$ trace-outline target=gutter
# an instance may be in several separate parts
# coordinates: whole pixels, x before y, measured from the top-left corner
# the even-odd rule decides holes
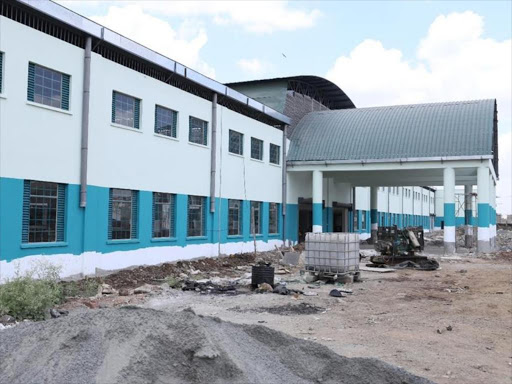
[[[436,157],[401,158],[383,159],[348,160],[296,160],[288,161],[287,165],[291,167],[305,165],[323,165],[327,166],[331,165],[350,164],[359,164],[361,165],[379,163],[405,163],[414,162],[437,161],[443,162],[446,161],[471,160],[480,160],[480,161],[492,159],[493,155],[485,155],[481,156],[458,156]]]
[[[92,43],[92,37],[87,37],[85,42],[84,63],[83,93],[82,102],[82,113],[81,136],[81,149],[80,172],[80,200],[79,205],[81,208],[85,208],[87,204],[87,181],[88,159],[88,145],[89,123],[90,90],[91,51]]]

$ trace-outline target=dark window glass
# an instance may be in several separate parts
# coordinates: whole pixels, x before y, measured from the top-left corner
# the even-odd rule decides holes
[[[276,164],[280,164],[280,147],[274,144],[270,144],[270,163]]]
[[[112,189],[112,200],[111,202],[112,206],[111,221],[112,233],[111,238],[112,240],[125,239],[130,239],[132,231],[132,190],[116,189]]]
[[[270,234],[274,234],[278,233],[278,204],[276,203],[270,203],[269,206],[269,232]]]
[[[29,235],[28,240],[30,243],[49,242],[53,242],[57,241],[57,224],[58,190],[58,184],[54,183],[41,182],[37,181],[30,181],[30,188],[29,217]]]
[[[358,230],[358,212],[356,209],[354,216],[354,230]]]
[[[58,72],[36,65],[34,65],[34,102],[58,108],[62,108],[62,74]]]
[[[361,224],[361,228],[364,230],[366,230],[367,226],[366,228],[366,211],[363,210],[362,213]]]
[[[124,126],[135,128],[139,129],[139,118],[138,114],[139,104],[139,100],[133,97],[114,91],[114,115],[113,122]]]
[[[155,111],[155,133],[167,136],[177,138],[177,118],[178,114],[177,112],[157,105]]]
[[[251,230],[251,234],[261,234],[261,202],[259,202],[251,201],[251,224],[250,228]]]
[[[255,138],[251,138],[251,158],[259,160],[263,160],[263,141]]]
[[[175,195],[167,193],[161,193],[153,192],[153,238],[168,238],[175,237],[174,213],[175,209]]]
[[[229,152],[240,155],[243,155],[243,134],[232,130],[229,130]]]
[[[229,200],[228,205],[229,205],[228,210],[228,235],[242,235],[242,200]]]
[[[188,196],[188,227],[187,236],[192,237],[205,236],[205,203],[206,199],[204,197],[196,196]]]
[[[189,141],[196,144],[207,145],[207,122],[194,117],[190,116],[189,121]]]

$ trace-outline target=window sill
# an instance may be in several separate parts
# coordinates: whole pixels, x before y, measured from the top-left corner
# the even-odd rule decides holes
[[[138,240],[140,239],[120,239],[118,240],[109,240],[106,242],[108,245],[125,244],[133,244],[141,242]]]
[[[254,238],[255,237],[257,239],[261,239],[263,238],[263,234],[257,234],[255,235],[251,234],[250,233],[249,238],[251,242]]]
[[[68,115],[72,115],[72,112],[58,108],[54,107],[48,106],[47,105],[29,101],[26,101],[26,104],[35,107],[50,110],[56,112],[57,112]]]
[[[6,94],[0,93],[0,99],[7,99],[7,98]]]
[[[25,243],[21,244],[21,248],[24,249],[38,248],[55,247],[64,247],[68,246],[68,242],[43,242],[39,243]]]
[[[177,241],[177,239],[176,237],[172,237],[170,238],[152,238],[150,241],[153,243],[164,243],[168,242],[169,243],[173,243]]]
[[[208,147],[210,146],[201,144],[188,141],[188,144],[191,145],[206,149],[210,148]]]
[[[142,133],[142,130],[140,129],[135,128],[126,126],[119,124],[115,123],[111,123],[111,126],[117,128],[123,129],[134,132]]]
[[[176,137],[169,136],[161,134],[155,133],[154,132],[154,136],[157,137],[170,140],[172,141],[176,141],[176,142],[180,140]]]
[[[268,238],[272,238],[273,239],[277,238],[281,238],[281,234],[279,233],[274,233],[270,234],[269,232],[268,237]]]
[[[264,164],[264,161],[259,159],[253,158],[251,157],[250,159],[253,161],[263,164]]]
[[[206,240],[209,238],[206,236],[187,236],[186,239],[187,241],[194,240]]]
[[[242,153],[242,155],[240,154],[235,153],[231,152],[228,151],[228,154],[235,157],[241,158],[243,159],[244,157]]]
[[[269,165],[279,168],[281,168],[281,165],[279,164],[277,164],[270,162],[269,161]]]
[[[243,239],[243,235],[228,235],[227,238],[230,239]]]

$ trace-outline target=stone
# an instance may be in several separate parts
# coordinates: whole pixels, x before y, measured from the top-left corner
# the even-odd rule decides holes
[[[118,292],[108,284],[101,284],[100,290],[101,288],[101,294],[106,295],[114,294]]]
[[[119,291],[119,295],[122,296],[129,296],[133,294],[133,290],[128,288],[121,288]]]
[[[50,316],[53,318],[58,318],[62,315],[60,313],[57,309],[52,308],[49,312],[50,312]]]
[[[0,324],[6,325],[9,324],[13,324],[17,321],[16,320],[13,316],[8,315],[4,315],[0,317]]]
[[[260,293],[272,293],[273,291],[273,289],[271,285],[267,283],[261,283],[263,284],[259,284],[258,289],[257,291]]]
[[[144,284],[144,285],[137,288],[135,288],[133,292],[136,294],[146,294],[151,292],[154,290],[160,288],[149,284]]]
[[[98,308],[98,303],[94,301],[84,301],[83,304],[89,308],[91,309],[95,309]]]
[[[299,264],[300,254],[301,253],[295,252],[285,252],[281,263],[294,266],[296,266]]]

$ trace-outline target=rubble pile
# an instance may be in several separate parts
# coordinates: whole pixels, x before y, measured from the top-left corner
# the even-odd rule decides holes
[[[260,325],[246,325],[229,323],[216,318],[197,316],[190,310],[170,313],[131,306],[119,309],[108,309],[75,313],[49,321],[25,324],[0,332],[0,382],[14,384],[34,384],[38,383],[73,384],[103,383],[116,384],[155,383],[224,383],[228,384],[251,383],[307,384],[312,383],[425,384],[431,382],[376,359],[360,358],[347,358],[336,354],[328,348],[314,342],[298,339]],[[35,347],[44,343],[44,348]]]

